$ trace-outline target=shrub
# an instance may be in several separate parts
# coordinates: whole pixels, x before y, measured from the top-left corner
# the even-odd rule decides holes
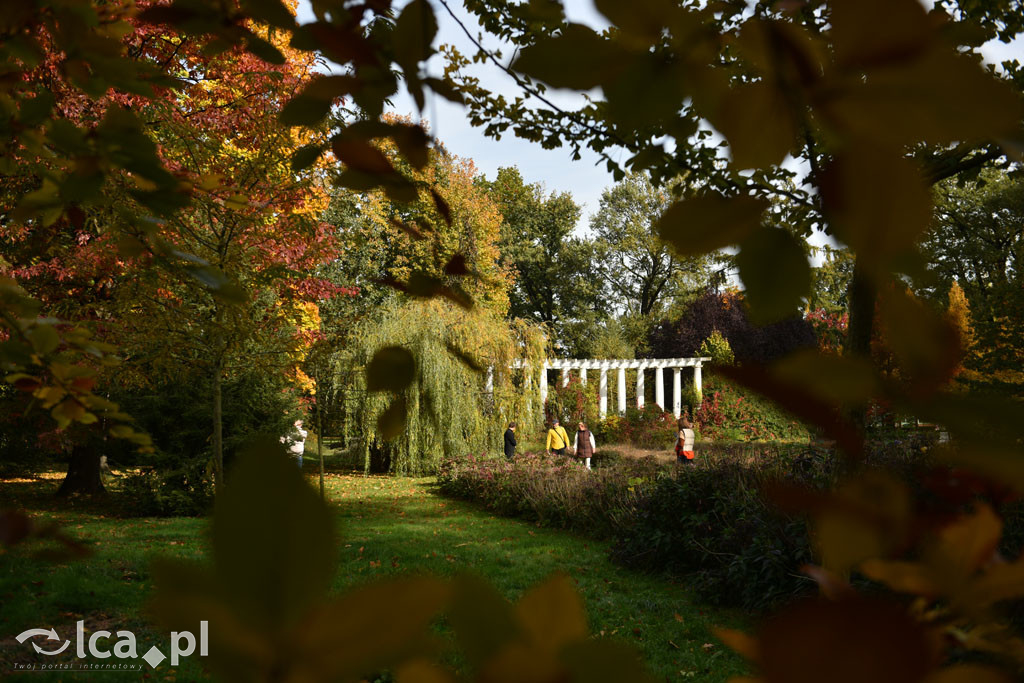
[[[130,503],[130,513],[135,516],[177,517],[182,516],[200,516],[209,513],[213,502],[213,485],[208,471],[209,461],[204,457],[184,459],[161,456],[154,467],[129,475],[121,485],[121,491]]]
[[[544,408],[546,421],[549,425],[556,416],[565,425],[574,425],[580,421],[584,421],[587,425],[595,425],[599,420],[599,410],[598,383],[592,380],[585,385],[578,376],[573,375],[564,387],[560,381],[550,385]]]
[[[528,453],[517,455],[511,462],[500,456],[469,456],[463,459],[448,459],[442,463],[438,476],[441,492],[452,497],[478,502],[498,514],[520,517],[548,526],[575,530],[600,538],[612,536],[618,529],[628,525],[635,514],[645,486],[665,474],[666,468],[651,459],[622,461],[617,465],[586,470],[579,462],[571,459]]]
[[[187,381],[156,386],[151,392],[123,392],[114,397],[136,420],[138,426],[152,436],[156,454],[140,456],[129,443],[122,441],[107,441],[107,452],[112,462],[121,467],[136,465],[142,467],[142,473],[126,480],[122,487],[128,499],[128,508],[133,514],[178,516],[206,514],[212,494],[212,384],[207,381]],[[287,433],[296,419],[300,416],[297,397],[285,378],[278,373],[254,371],[230,377],[223,385],[223,430],[225,466],[228,479],[235,454],[258,434],[268,434],[275,438]]]
[[[643,409],[629,408],[624,416],[612,415],[592,426],[599,448],[602,443],[627,443],[642,448],[665,450],[671,449],[677,434],[677,420],[671,412],[665,412],[655,404],[646,404]]]
[[[611,550],[613,560],[636,569],[664,574],[693,586],[701,600],[758,611],[768,609],[796,596],[816,590],[811,581],[800,574],[801,565],[815,561],[805,519],[781,513],[761,496],[766,482],[781,480],[824,491],[837,483],[847,463],[829,449],[789,443],[705,443],[692,466],[660,465],[653,459],[626,459],[615,452],[618,461],[588,472],[573,461],[527,454],[509,462],[501,457],[474,457],[444,462],[439,479],[442,493],[483,504],[494,512],[615,540]],[[872,443],[866,466],[882,464],[914,487],[921,483],[929,449],[916,438]]]
[[[752,393],[747,393],[729,381],[712,375],[703,387],[703,400],[694,414],[695,425],[704,439],[747,441],[788,441],[807,440],[811,434],[805,425],[779,408],[775,404]]]
[[[789,474],[780,457],[759,453],[753,464],[740,452],[717,458],[704,464],[676,468],[675,477],[661,479],[645,496],[633,524],[619,534],[610,554],[614,560],[631,568],[664,573],[684,580],[703,600],[717,604],[735,605],[752,610],[766,609],[814,589],[812,583],[797,572],[800,566],[813,560],[805,521],[778,513],[761,495],[761,487],[766,478]]]

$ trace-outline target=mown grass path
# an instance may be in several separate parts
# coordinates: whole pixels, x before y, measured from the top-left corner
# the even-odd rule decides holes
[[[710,627],[744,625],[742,616],[704,609],[695,604],[684,587],[622,569],[606,560],[606,544],[496,516],[464,503],[434,495],[431,480],[332,474],[327,477],[327,493],[338,520],[341,542],[335,587],[338,591],[380,577],[412,571],[448,576],[469,570],[484,576],[512,600],[557,570],[571,575],[584,599],[593,632],[632,641],[662,680],[722,681],[745,670],[738,657],[723,648],[711,634]],[[145,623],[144,607],[149,588],[148,560],[158,554],[198,558],[204,555],[206,521],[199,519],[123,519],[60,506],[49,498],[56,481],[4,482],[0,506],[15,503],[58,523],[93,546],[94,556],[82,561],[53,564],[31,559],[21,551],[0,556],[0,676],[10,676],[12,663],[42,660],[12,637],[26,628],[55,626],[62,635],[73,633],[75,620],[84,619],[89,630],[131,628],[139,638],[141,655],[152,643],[166,649],[167,634],[154,633]],[[197,657],[191,657],[177,671],[165,664],[148,672],[151,680],[201,680]],[[18,677],[24,680],[134,680],[139,673],[81,673],[74,676],[32,673]]]

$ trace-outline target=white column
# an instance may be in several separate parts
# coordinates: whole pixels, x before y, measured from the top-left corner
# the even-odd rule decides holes
[[[493,366],[489,366],[487,370],[486,381],[485,389],[487,393],[493,396],[494,382],[494,370]]]
[[[678,419],[681,415],[681,373],[680,368],[676,367],[672,369],[673,371],[673,410],[674,414]]]
[[[541,407],[542,411],[546,401],[548,389],[547,384],[547,370],[546,365],[542,364],[541,366],[540,379],[540,395]]]
[[[642,363],[637,369],[636,391],[637,399],[637,407],[641,410],[644,406],[645,380],[645,367]]]
[[[606,418],[607,412],[608,397],[607,394],[607,368],[603,366],[600,369],[599,394],[599,412],[602,419]]]
[[[697,401],[702,401],[702,372],[701,361],[697,361],[697,363],[694,367],[694,385]],[[697,406],[693,406],[693,409],[696,410]]]
[[[655,401],[662,411],[665,411],[664,392],[663,368],[659,366],[655,368]]]
[[[587,381],[587,368],[588,367],[584,366],[580,368],[580,380],[582,385],[586,387]]]
[[[624,415],[626,411],[626,391],[625,368],[620,366],[618,369],[617,386],[617,393],[618,413]]]
[[[567,365],[561,370],[562,374],[561,378],[562,382],[562,387],[566,387],[568,385],[570,378],[570,369]]]

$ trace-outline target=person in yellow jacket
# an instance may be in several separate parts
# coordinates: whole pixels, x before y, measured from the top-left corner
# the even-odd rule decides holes
[[[564,428],[560,426],[559,421],[556,417],[552,422],[552,427],[548,430],[547,437],[546,448],[548,455],[554,454],[564,456],[569,445],[568,436]]]

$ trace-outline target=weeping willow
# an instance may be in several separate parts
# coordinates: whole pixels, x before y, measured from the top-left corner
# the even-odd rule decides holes
[[[382,456],[391,472],[399,474],[432,473],[443,458],[501,449],[503,431],[509,421],[515,420],[524,432],[540,428],[541,410],[535,391],[546,344],[539,329],[522,321],[506,321],[485,310],[466,311],[441,300],[409,301],[386,309],[378,316],[360,325],[346,369],[354,384],[356,441],[362,449],[365,470],[370,471],[373,456]],[[377,419],[396,397],[391,394],[366,392],[363,369],[380,347],[399,345],[411,351],[416,360],[415,379],[404,395],[409,417],[404,435],[385,443],[377,433]],[[493,391],[487,391],[487,368],[493,368]]]

